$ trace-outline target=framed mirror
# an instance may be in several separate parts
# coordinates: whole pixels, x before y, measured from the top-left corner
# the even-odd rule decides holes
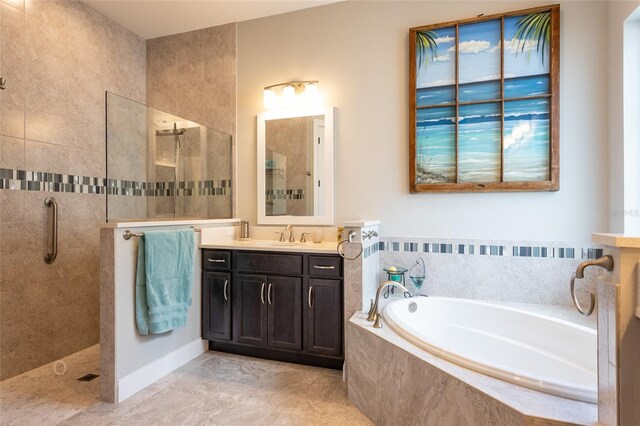
[[[293,111],[265,112],[257,115],[257,190],[258,224],[269,225],[284,225],[288,224],[309,225],[334,225],[334,111],[333,107],[319,107]]]

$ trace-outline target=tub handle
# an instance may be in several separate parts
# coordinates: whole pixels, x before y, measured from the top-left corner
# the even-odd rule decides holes
[[[571,277],[570,286],[571,295],[573,300],[574,305],[580,314],[587,316],[591,315],[595,309],[596,303],[596,296],[594,293],[590,293],[590,307],[586,310],[581,306],[577,298],[575,288],[576,275],[574,272]]]

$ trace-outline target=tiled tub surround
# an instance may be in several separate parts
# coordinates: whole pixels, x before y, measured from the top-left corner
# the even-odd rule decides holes
[[[638,353],[640,353],[640,320],[636,315],[640,300],[638,300],[640,282],[640,238],[628,237],[612,234],[594,234],[592,239],[605,246],[605,254],[611,255],[614,260],[614,270],[604,274],[597,287],[599,309],[598,313],[599,363],[599,422],[604,425],[636,425],[640,416],[640,370],[638,366]]]
[[[63,175],[105,177],[104,144],[105,91],[109,90],[138,101],[145,101],[145,41],[79,1],[12,0],[0,3],[0,33],[2,76],[7,79],[6,89],[0,92],[0,169],[44,171]],[[5,379],[98,343],[99,311],[98,291],[99,233],[95,223],[105,220],[105,197],[91,193],[90,188],[95,183],[81,180],[87,192],[55,192],[60,208],[58,259],[51,265],[44,264],[43,258],[48,249],[48,212],[42,200],[51,193],[37,191],[0,189],[0,335],[1,379]]]
[[[347,325],[347,342],[346,361],[349,368],[348,383],[349,400],[377,425],[411,424],[432,425],[451,424],[496,425],[569,424],[594,424],[597,420],[597,405],[571,400],[534,391],[480,374],[443,360],[414,346],[386,327],[375,329],[366,320],[366,313],[355,313]]]
[[[382,237],[378,247],[380,258],[378,272],[379,283],[388,278],[382,267],[391,266],[411,268],[419,257],[426,263],[426,277],[420,294],[539,304],[573,306],[569,290],[569,280],[579,264],[586,259],[594,259],[602,255],[602,247],[592,243],[579,243],[508,241],[492,241],[407,237]],[[577,281],[578,296],[583,303],[587,303],[589,291],[593,291],[596,277],[603,273],[596,268],[586,270],[587,279]],[[407,272],[405,280],[411,290],[415,291]],[[376,248],[370,247],[372,253]]]

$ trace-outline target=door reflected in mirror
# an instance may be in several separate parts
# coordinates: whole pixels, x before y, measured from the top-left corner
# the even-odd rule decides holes
[[[323,214],[322,196],[323,188],[324,115],[269,120],[265,124],[265,216],[314,216]]]
[[[334,214],[333,107],[300,111],[296,114],[284,112],[277,113],[273,112],[258,114],[258,223],[263,224],[333,224]]]

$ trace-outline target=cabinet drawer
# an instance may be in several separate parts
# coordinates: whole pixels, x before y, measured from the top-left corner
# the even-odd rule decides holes
[[[245,272],[271,274],[294,275],[302,275],[303,271],[303,259],[302,255],[292,254],[282,254],[246,252],[237,252],[235,258],[235,270]]]
[[[331,278],[340,278],[342,275],[342,262],[340,257],[334,256],[318,256],[310,255],[308,258],[308,273],[310,277]]]
[[[226,270],[230,269],[231,265],[231,253],[228,251],[221,251],[203,250],[203,270]]]

